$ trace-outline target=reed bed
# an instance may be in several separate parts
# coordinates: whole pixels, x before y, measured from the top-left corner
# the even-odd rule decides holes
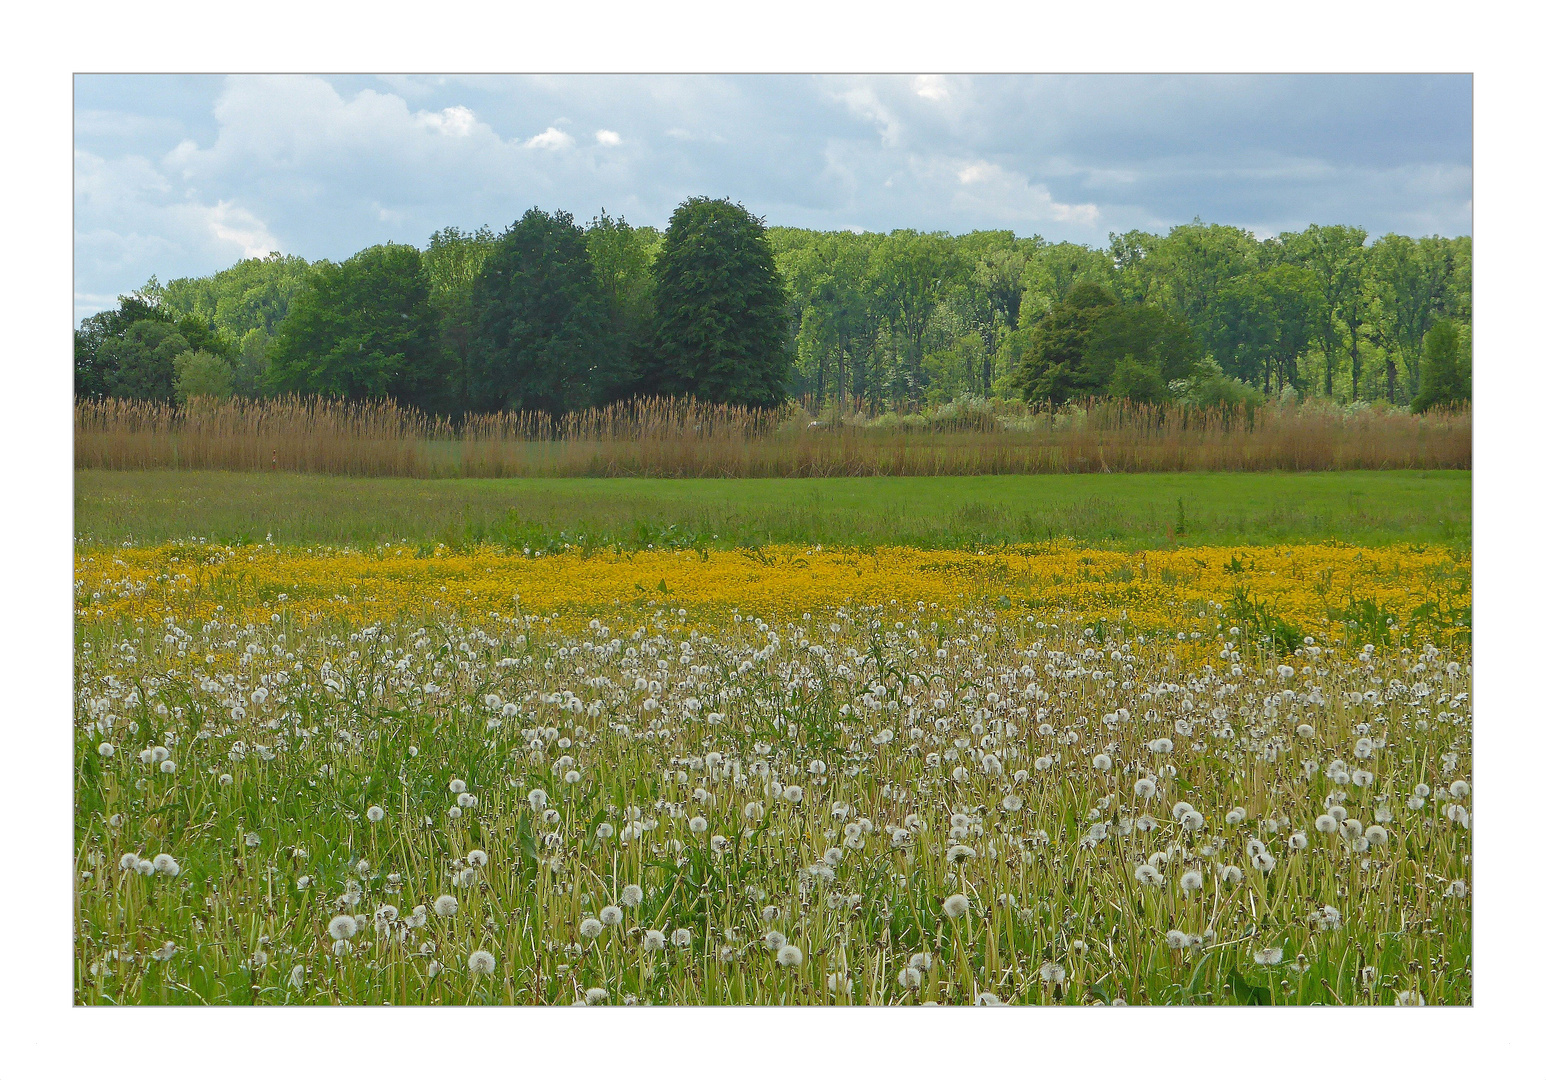
[[[280,471],[363,476],[448,477],[828,477],[1133,472],[1471,468],[1470,410],[1413,415],[1397,409],[1274,403],[1254,410],[1093,402],[1051,410],[947,407],[932,414],[828,415],[820,420],[793,403],[778,410],[756,410],[677,399],[643,399],[557,417],[521,412],[474,416],[455,423],[388,402],[358,403],[293,397],[268,400],[195,401],[184,407],[110,399],[78,402],[74,410],[76,468]]]

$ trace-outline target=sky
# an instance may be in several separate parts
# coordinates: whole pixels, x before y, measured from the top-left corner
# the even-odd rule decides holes
[[[663,228],[676,204],[693,195],[728,196],[774,225],[871,231],[1003,229],[1096,245],[1132,228],[1161,232],[1195,218],[1244,227],[1263,237],[1317,223],[1362,225],[1371,234],[1470,234],[1472,203],[1472,81],[1470,75],[664,76],[207,76],[77,75],[74,106],[75,309],[78,320],[148,281],[203,275],[268,251],[339,260],[378,242],[424,243],[441,226],[504,228],[532,206],[570,211],[582,224],[600,211]]]

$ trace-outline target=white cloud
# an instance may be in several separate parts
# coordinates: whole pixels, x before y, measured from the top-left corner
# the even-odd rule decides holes
[[[210,234],[221,243],[240,247],[244,258],[264,256],[278,248],[279,244],[262,221],[249,211],[237,206],[229,200],[220,200],[212,207],[201,207],[206,217]]]
[[[919,75],[913,81],[913,88],[917,96],[933,101],[942,100],[950,96],[950,89],[944,77],[939,75]]]
[[[451,106],[437,113],[425,112],[416,113],[416,119],[425,126],[437,129],[447,134],[465,137],[472,133],[476,120],[475,115],[472,110],[464,106]]]
[[[833,95],[855,115],[864,120],[875,124],[880,134],[882,147],[895,148],[901,145],[903,134],[902,122],[891,109],[882,103],[874,88],[867,85],[860,85]]]
[[[605,129],[601,129],[595,132],[595,138],[597,143],[604,146],[616,146],[620,144],[622,140],[620,134],[615,131]]]
[[[949,163],[930,159],[915,160],[913,170],[927,186],[935,186],[943,176],[952,174],[957,184],[951,199],[953,207],[968,212],[984,223],[1013,226],[1050,222],[1093,228],[1100,219],[1100,210],[1094,203],[1072,203],[1056,200],[1046,184],[1032,182],[1024,175],[985,160]]]
[[[529,149],[538,149],[551,150],[568,148],[574,144],[574,138],[567,133],[555,127],[550,126],[543,132],[527,140],[523,145]]]

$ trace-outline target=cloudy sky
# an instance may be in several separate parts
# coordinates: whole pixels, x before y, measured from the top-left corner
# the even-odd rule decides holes
[[[773,224],[862,230],[999,228],[1100,245],[1112,231],[1161,230],[1196,217],[1270,234],[1315,222],[1360,224],[1372,233],[1469,234],[1472,196],[1472,89],[1470,76],[609,76],[363,77],[78,76],[75,81],[75,278],[77,318],[98,310],[149,279],[208,274],[246,256],[276,251],[334,260],[386,240],[419,244],[442,225],[503,227],[531,206],[570,210],[582,223],[603,208],[636,224],[664,225],[676,203],[693,194],[729,196]]]

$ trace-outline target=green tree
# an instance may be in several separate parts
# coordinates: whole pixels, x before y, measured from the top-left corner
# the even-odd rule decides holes
[[[603,210],[585,229],[586,246],[619,355],[617,373],[608,384],[599,388],[599,400],[611,400],[633,391],[634,373],[647,366],[654,313],[652,266],[664,240],[660,232],[650,226],[634,227],[621,217],[613,218]]]
[[[947,237],[942,234],[922,233],[912,230],[896,230],[882,238],[873,251],[867,271],[874,304],[887,323],[893,338],[900,342],[901,363],[894,388],[910,399],[921,395],[924,383],[923,362],[926,338],[938,306],[958,265]]]
[[[137,293],[132,296],[120,296],[118,306],[83,319],[74,334],[74,358],[75,392],[77,397],[100,397],[109,394],[108,383],[118,359],[118,353],[112,349],[104,355],[101,348],[111,339],[122,339],[133,324],[142,321],[172,323],[171,315],[159,307],[153,299]]]
[[[1230,283],[1258,269],[1261,246],[1249,232],[1236,227],[1196,222],[1174,227],[1164,238],[1142,238],[1136,247],[1144,253],[1126,276],[1133,281],[1127,288],[1184,320],[1201,339],[1214,342],[1219,336],[1220,301]]]
[[[1469,352],[1468,343],[1463,342],[1459,326],[1447,319],[1440,319],[1435,322],[1424,337],[1421,364],[1421,386],[1411,405],[1412,412],[1423,412],[1436,407],[1453,407],[1471,401]]]
[[[478,323],[470,360],[469,401],[478,410],[529,410],[557,415],[603,402],[629,383],[628,373],[622,368],[620,343],[609,325],[609,315],[588,253],[585,235],[567,212],[547,213],[533,207],[505,232],[484,262],[472,289]]]
[[[269,351],[271,385],[276,391],[334,396],[356,401],[390,397],[402,403],[433,411],[446,406],[448,362],[420,253],[411,246],[390,244],[368,248],[340,264],[318,263],[302,289],[294,298]]]
[[[205,351],[194,350],[179,354],[174,359],[174,396],[179,405],[193,398],[223,399],[230,397],[233,391],[232,366],[223,358]]]
[[[1300,387],[1300,359],[1309,345],[1316,326],[1320,324],[1324,301],[1312,272],[1302,267],[1280,263],[1268,270],[1244,274],[1225,285],[1215,306],[1210,347],[1224,375],[1269,389],[1274,376],[1280,390],[1285,386]]]
[[[272,343],[272,336],[259,326],[247,332],[240,341],[235,355],[230,362],[232,373],[232,390],[234,394],[249,398],[259,397],[266,392],[269,385],[269,353]]]
[[[1348,226],[1324,226],[1312,224],[1302,233],[1286,233],[1278,237],[1291,259],[1313,273],[1323,302],[1315,309],[1315,333],[1321,345],[1324,358],[1324,390],[1327,397],[1331,397],[1343,332],[1347,331],[1354,368],[1354,395],[1361,370],[1358,365],[1358,334],[1367,315],[1365,291],[1367,252],[1363,245],[1368,236],[1364,229]]]
[[[701,400],[747,406],[774,406],[784,401],[790,365],[784,290],[763,223],[739,204],[697,196],[681,204],[673,214],[654,265],[655,318],[652,356],[641,388],[648,392],[693,395]]]
[[[193,315],[231,341],[238,342],[250,331],[260,329],[272,335],[288,313],[290,303],[309,275],[311,267],[304,258],[272,252],[265,257],[245,259],[208,277],[176,279],[160,287],[153,278],[141,292],[153,298],[169,312],[178,317]]]
[[[477,320],[472,298],[474,281],[497,241],[495,234],[486,226],[469,233],[454,227],[443,228],[432,234],[422,257],[430,285],[431,300],[439,314],[442,337],[452,362],[450,399],[455,413],[464,410],[469,402],[472,344],[477,332]]]
[[[96,367],[105,373],[104,394],[112,397],[170,403],[174,399],[175,357],[190,350],[190,342],[169,322],[158,319],[142,319],[129,326],[121,336],[108,337],[100,346]]]
[[[1015,384],[1027,401],[1046,401],[1058,406],[1070,400],[1104,394],[1111,372],[1093,370],[1087,362],[1087,347],[1091,332],[1102,316],[1118,305],[1115,296],[1107,289],[1091,282],[1082,282],[1073,286],[1031,329],[1028,345],[1015,378]]]
[[[1373,287],[1379,301],[1375,330],[1386,353],[1385,373],[1386,397],[1394,404],[1398,399],[1398,363],[1407,370],[1407,394],[1416,394],[1425,334],[1447,310],[1462,303],[1469,313],[1469,242],[1464,247],[1466,273],[1454,274],[1457,249],[1438,236],[1417,240],[1390,233],[1376,242],[1371,251]]]

